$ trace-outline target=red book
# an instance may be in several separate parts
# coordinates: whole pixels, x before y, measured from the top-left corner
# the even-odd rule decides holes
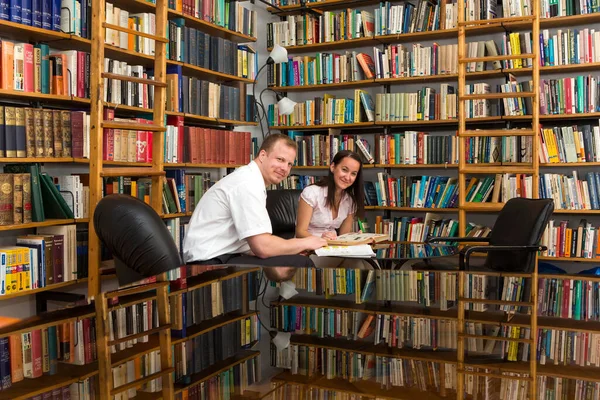
[[[35,92],[34,73],[34,52],[33,45],[28,43],[23,43],[24,53],[24,92]]]
[[[86,57],[86,53],[82,52],[77,52],[77,86],[76,90],[74,94],[77,97],[81,98],[85,98],[85,71]]]
[[[31,348],[32,362],[33,370],[32,368],[33,373],[32,377],[35,378],[39,377],[43,375],[42,356],[42,337],[40,329],[36,329],[31,331],[31,341],[32,339]]]
[[[114,160],[114,129],[106,129],[106,127],[103,131],[103,160],[112,161]],[[114,110],[109,108],[104,108],[104,120],[110,121],[114,120]]]
[[[184,120],[183,116],[167,116],[167,125],[169,125],[177,127],[177,143],[178,143],[176,155],[177,157],[177,162],[180,163],[184,162]]]

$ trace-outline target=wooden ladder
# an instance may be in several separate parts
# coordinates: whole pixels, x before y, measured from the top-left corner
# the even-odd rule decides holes
[[[460,236],[464,237],[467,224],[466,211],[498,211],[502,204],[478,203],[470,204],[466,202],[466,175],[471,174],[491,174],[512,173],[531,174],[533,197],[538,198],[539,171],[538,144],[539,120],[539,27],[540,1],[533,1],[532,16],[515,17],[473,21],[465,21],[465,1],[458,1],[458,82],[459,198],[459,218]],[[465,376],[469,375],[524,381],[529,382],[529,400],[537,399],[537,304],[538,268],[536,254],[534,271],[528,274],[522,273],[512,275],[531,279],[531,297],[522,302],[465,298],[465,271],[459,271],[458,290],[457,396],[461,400],[465,398]],[[532,85],[531,92],[507,93],[465,94],[466,78],[466,64],[472,62],[489,62],[516,59],[532,59],[531,77]],[[527,307],[530,311],[530,337],[521,339],[465,334],[465,324],[470,319],[465,317],[465,305],[471,303],[481,303]],[[531,129],[492,129],[470,130],[466,129],[465,106],[466,101],[481,99],[502,99],[515,97],[531,98],[532,108]],[[532,54],[490,56],[469,58],[466,54],[466,36],[469,30],[474,31],[479,27],[501,27],[510,28],[511,23],[517,23],[520,29],[530,23],[532,34]],[[466,151],[466,139],[472,137],[485,137],[528,136],[533,140],[531,163],[520,163],[516,165],[496,165],[466,164],[464,155]],[[522,364],[503,362],[493,364],[481,363],[465,364],[465,340],[474,338],[479,339],[527,343],[529,347],[529,361],[526,366]],[[499,371],[496,373],[473,371],[477,369],[486,369]],[[502,372],[517,372],[520,376],[505,376]],[[506,313],[503,323],[510,323],[511,315]],[[502,276],[512,276],[507,273]],[[473,368],[467,371],[465,367]]]
[[[164,165],[163,154],[165,125],[166,77],[166,52],[167,0],[156,0],[156,35],[147,34],[105,22],[105,0],[92,0],[92,32],[91,63],[90,170],[90,215],[88,244],[89,260],[88,297],[93,300],[100,292],[100,278],[99,274],[100,256],[100,242],[93,225],[93,212],[102,196],[102,178],[122,176],[133,177],[152,177],[151,205],[156,212],[162,215],[162,195],[164,176]],[[154,80],[103,72],[105,52],[105,29],[111,29],[133,35],[153,39],[155,43]],[[126,82],[141,83],[154,86],[153,123],[140,125],[135,123],[103,120],[104,103],[103,99],[104,87],[103,78],[122,80]],[[103,168],[103,129],[145,130],[152,133],[152,167],[135,167]]]
[[[168,299],[168,282],[158,282],[151,284],[138,286],[100,294],[95,302],[96,314],[97,350],[99,366],[99,389],[100,399],[113,399],[114,395],[139,387],[157,378],[162,378],[162,393],[138,392],[135,398],[173,400],[173,373],[172,360],[171,329]],[[158,326],[152,329],[113,340],[110,340],[109,321],[111,308],[108,304],[108,300],[119,297],[119,303],[130,305],[156,299],[158,311]],[[114,387],[112,369],[123,363],[149,353],[155,350],[160,350],[161,369],[159,371],[125,384]],[[146,336],[149,338],[148,342],[135,345],[131,348],[124,350],[126,356],[119,356],[117,352],[114,360],[109,347]],[[122,307],[122,304],[111,307]],[[158,346],[155,345],[158,338]]]

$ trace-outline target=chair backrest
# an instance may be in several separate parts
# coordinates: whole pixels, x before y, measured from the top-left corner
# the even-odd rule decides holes
[[[490,245],[518,246],[531,245],[538,245],[554,209],[554,203],[552,199],[537,199],[513,198],[506,202],[499,214],[492,229],[490,237]],[[492,251],[487,254],[486,266],[491,269],[499,271],[519,271],[530,272],[534,269],[535,253],[531,252],[522,252]]]
[[[271,222],[273,234],[286,239],[293,238],[295,234],[297,211],[301,190],[291,189],[285,190],[271,190],[267,191],[267,201],[266,206]]]
[[[100,240],[114,256],[117,275],[120,285],[129,284],[180,267],[181,261],[178,250],[172,237],[164,222],[151,206],[136,198],[128,195],[116,194],[110,194],[101,199],[95,209],[93,217],[95,230]]]

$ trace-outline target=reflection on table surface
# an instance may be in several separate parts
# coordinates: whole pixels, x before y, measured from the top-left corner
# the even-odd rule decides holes
[[[407,242],[393,242],[388,243],[379,243],[373,246],[373,249],[376,255],[374,258],[380,260],[398,260],[421,259],[428,259],[455,255],[459,253],[459,248],[455,245],[420,243]]]

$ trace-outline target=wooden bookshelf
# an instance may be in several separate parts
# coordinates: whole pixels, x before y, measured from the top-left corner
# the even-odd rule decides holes
[[[97,362],[81,366],[72,364],[60,363],[58,367],[58,372],[54,375],[44,375],[35,379],[25,379],[13,385],[8,389],[0,392],[0,399],[5,400],[25,400],[41,394],[88,378],[97,374],[98,370]]]

